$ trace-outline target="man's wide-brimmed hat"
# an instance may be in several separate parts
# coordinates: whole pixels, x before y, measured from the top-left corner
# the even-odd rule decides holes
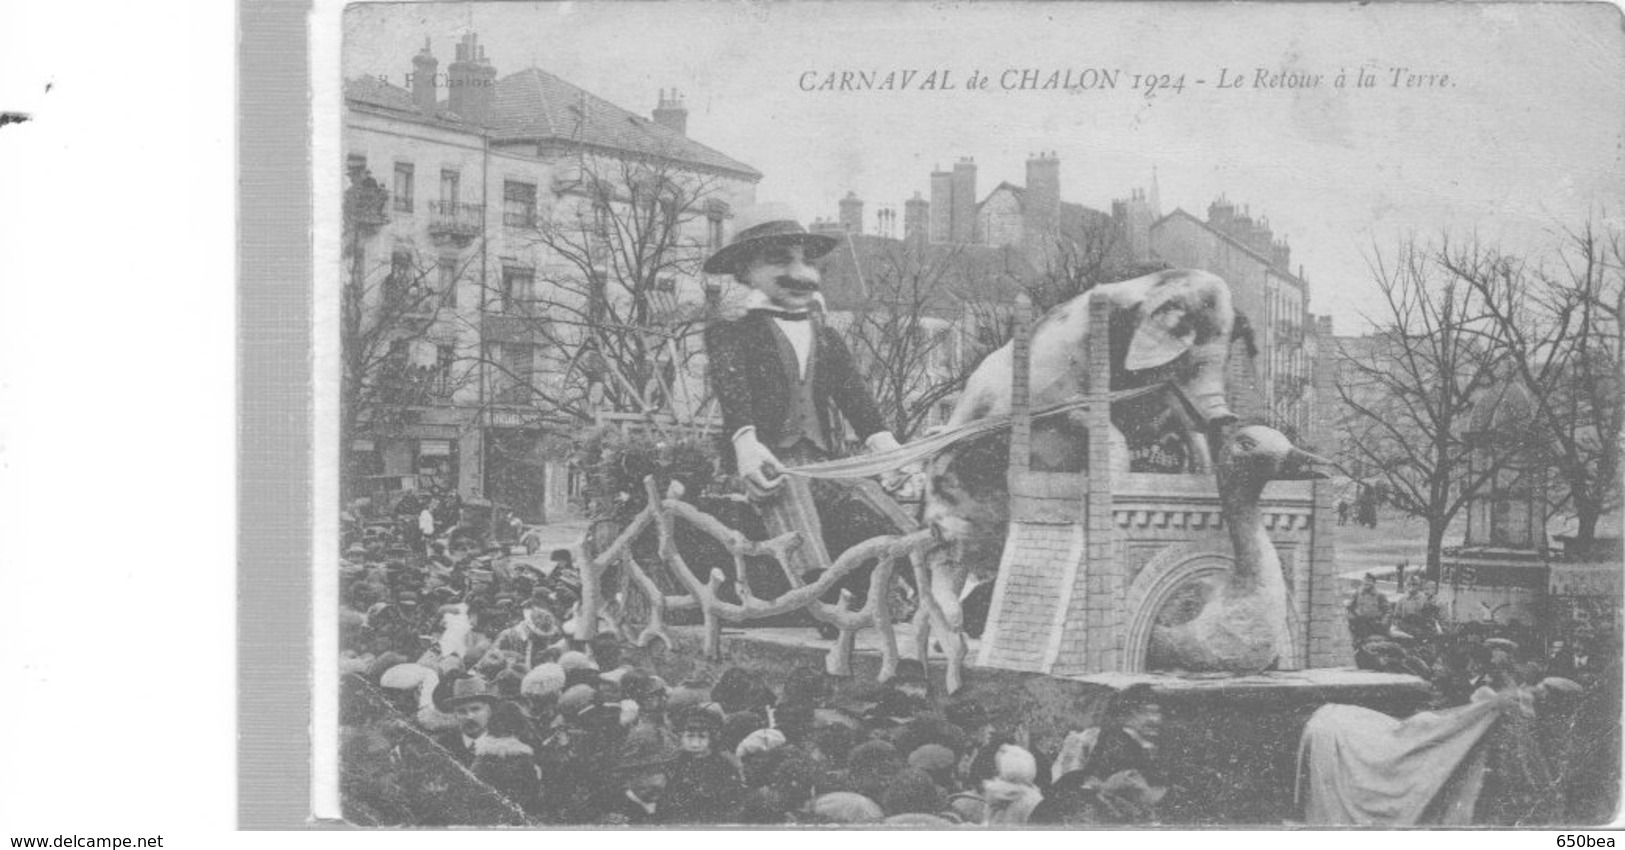
[[[499,701],[499,694],[490,687],[482,677],[475,675],[457,679],[453,684],[453,693],[451,698],[445,700],[444,704],[447,709],[454,709],[461,705],[476,702],[485,702],[493,706]]]
[[[821,257],[835,247],[837,239],[829,235],[810,233],[799,222],[793,210],[783,204],[759,204],[741,212],[737,217],[734,236],[727,245],[719,249],[706,260],[703,269],[708,274],[731,274],[739,261],[754,251],[769,244],[800,244],[807,259]]]

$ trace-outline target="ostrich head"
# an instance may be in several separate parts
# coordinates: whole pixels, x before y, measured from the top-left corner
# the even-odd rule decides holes
[[[1270,480],[1288,480],[1326,477],[1312,467],[1329,463],[1325,459],[1296,447],[1280,432],[1265,425],[1248,425],[1236,429],[1230,436],[1225,446],[1223,466],[1235,484],[1261,487]]]

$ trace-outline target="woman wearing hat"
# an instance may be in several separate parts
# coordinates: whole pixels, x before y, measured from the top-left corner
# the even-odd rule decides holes
[[[532,596],[526,603],[519,623],[499,633],[494,642],[494,649],[516,652],[527,669],[541,664],[541,654],[564,636],[556,619],[542,598]]]

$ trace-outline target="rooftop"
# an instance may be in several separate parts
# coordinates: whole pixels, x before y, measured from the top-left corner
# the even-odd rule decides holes
[[[630,151],[697,165],[755,180],[763,177],[759,171],[663,125],[629,111],[580,88],[547,71],[533,67],[497,80],[491,131],[496,142],[535,141],[563,141],[616,151]]]
[[[476,128],[442,105],[434,116],[427,116],[418,110],[413,100],[411,91],[371,76],[346,79],[344,86],[345,97],[349,101],[381,108],[389,111],[402,113],[400,117],[432,124],[450,125],[469,132],[478,132]]]
[[[486,135],[496,144],[552,141],[617,152],[630,152],[697,166],[754,181],[763,177],[756,169],[650,119],[631,112],[534,66],[496,80],[490,125],[482,128],[451,112],[441,100],[434,116],[424,115],[416,106],[409,90],[371,76],[345,80],[346,100],[395,113],[395,117]]]
[[[1185,218],[1211,233],[1226,243],[1268,267],[1280,276],[1307,290],[1308,284],[1289,270],[1276,265],[1273,259],[1261,253],[1252,247],[1181,208],[1177,208],[1151,225],[1152,231],[1175,218]]]
[[[929,313],[945,316],[958,314],[962,304],[970,300],[985,303],[1012,303],[1022,289],[1021,281],[1034,274],[1031,265],[1021,252],[1012,248],[973,244],[943,243],[920,244],[874,235],[832,234],[842,239],[825,260],[822,291],[829,309],[851,311],[873,306],[892,292],[906,298],[912,279],[916,276]]]
[[[1077,203],[1061,201],[1059,228],[1065,232],[1076,232],[1087,227],[1098,224],[1111,218],[1109,214]],[[1002,181],[982,200],[975,205],[978,211],[995,195],[1002,190],[1010,192],[1017,202],[1018,208],[1025,209],[1027,188],[1007,181]]]

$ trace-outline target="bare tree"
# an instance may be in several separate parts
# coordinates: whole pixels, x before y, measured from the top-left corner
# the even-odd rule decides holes
[[[1035,239],[1032,250],[1024,254],[1012,251],[1004,253],[1001,274],[1017,280],[1032,300],[1035,318],[1101,284],[1126,280],[1169,267],[1162,261],[1137,262],[1132,256],[1129,243],[1118,222],[1107,216],[1092,215],[1082,218],[1072,226]],[[964,292],[967,332],[974,350],[983,355],[1003,345],[1011,336],[1010,320],[1013,297],[988,298],[973,291]]]
[[[342,250],[348,265],[341,289],[340,329],[342,362],[340,397],[341,459],[346,487],[352,491],[359,485],[352,447],[358,437],[391,435],[415,420],[415,413],[427,404],[446,401],[477,379],[475,360],[460,352],[448,331],[455,316],[455,292],[459,281],[465,279],[478,250],[456,260],[431,259],[407,248],[394,249],[387,257],[367,257],[366,242],[387,220],[388,193],[363,168],[349,172],[350,184],[344,198]]]
[[[1567,245],[1550,264],[1532,265],[1519,258],[1472,243],[1441,251],[1441,264],[1471,287],[1481,302],[1491,328],[1491,340],[1503,347],[1507,375],[1527,386],[1536,409],[1533,424],[1536,446],[1557,476],[1560,487],[1554,508],[1571,510],[1577,522],[1576,544],[1583,550],[1593,544],[1599,517],[1620,505],[1621,435],[1625,428],[1625,394],[1621,388],[1625,331],[1620,318],[1625,306],[1625,236],[1590,223],[1566,234]]]
[[[1118,222],[1110,217],[1099,215],[1088,215],[1069,228],[1064,228],[1044,239],[1039,252],[1038,269],[1027,288],[1034,305],[1035,315],[1039,315],[1101,284],[1129,279],[1168,266],[1161,262],[1138,263],[1132,256],[1127,238]]]
[[[1381,294],[1380,313],[1367,317],[1378,330],[1368,338],[1368,351],[1341,347],[1337,393],[1345,408],[1343,444],[1344,459],[1357,470],[1372,472],[1385,483],[1393,504],[1428,523],[1427,565],[1437,575],[1444,534],[1453,519],[1500,467],[1478,468],[1468,463],[1472,449],[1462,438],[1478,395],[1501,379],[1502,346],[1483,316],[1484,305],[1476,290],[1441,263],[1433,250],[1408,240],[1387,257],[1377,252],[1370,269]]]
[[[657,431],[697,418],[704,408],[705,387],[696,370],[701,326],[713,303],[696,285],[702,259],[722,220],[717,179],[660,158],[599,157],[583,153],[571,173],[553,186],[560,199],[549,211],[528,221],[508,222],[524,232],[523,242],[547,262],[533,269],[508,270],[487,285],[487,312],[498,313],[515,328],[515,338],[532,342],[540,361],[503,357],[500,350],[486,351],[485,360],[513,402],[530,407],[541,424],[575,429],[604,413],[635,414]]]
[[[896,241],[882,245],[871,255],[865,283],[868,296],[845,329],[846,340],[891,432],[901,441],[909,440],[931,421],[936,410],[963,387],[977,361],[963,355],[960,291],[971,288],[962,277],[967,273],[964,245],[921,246]]]

